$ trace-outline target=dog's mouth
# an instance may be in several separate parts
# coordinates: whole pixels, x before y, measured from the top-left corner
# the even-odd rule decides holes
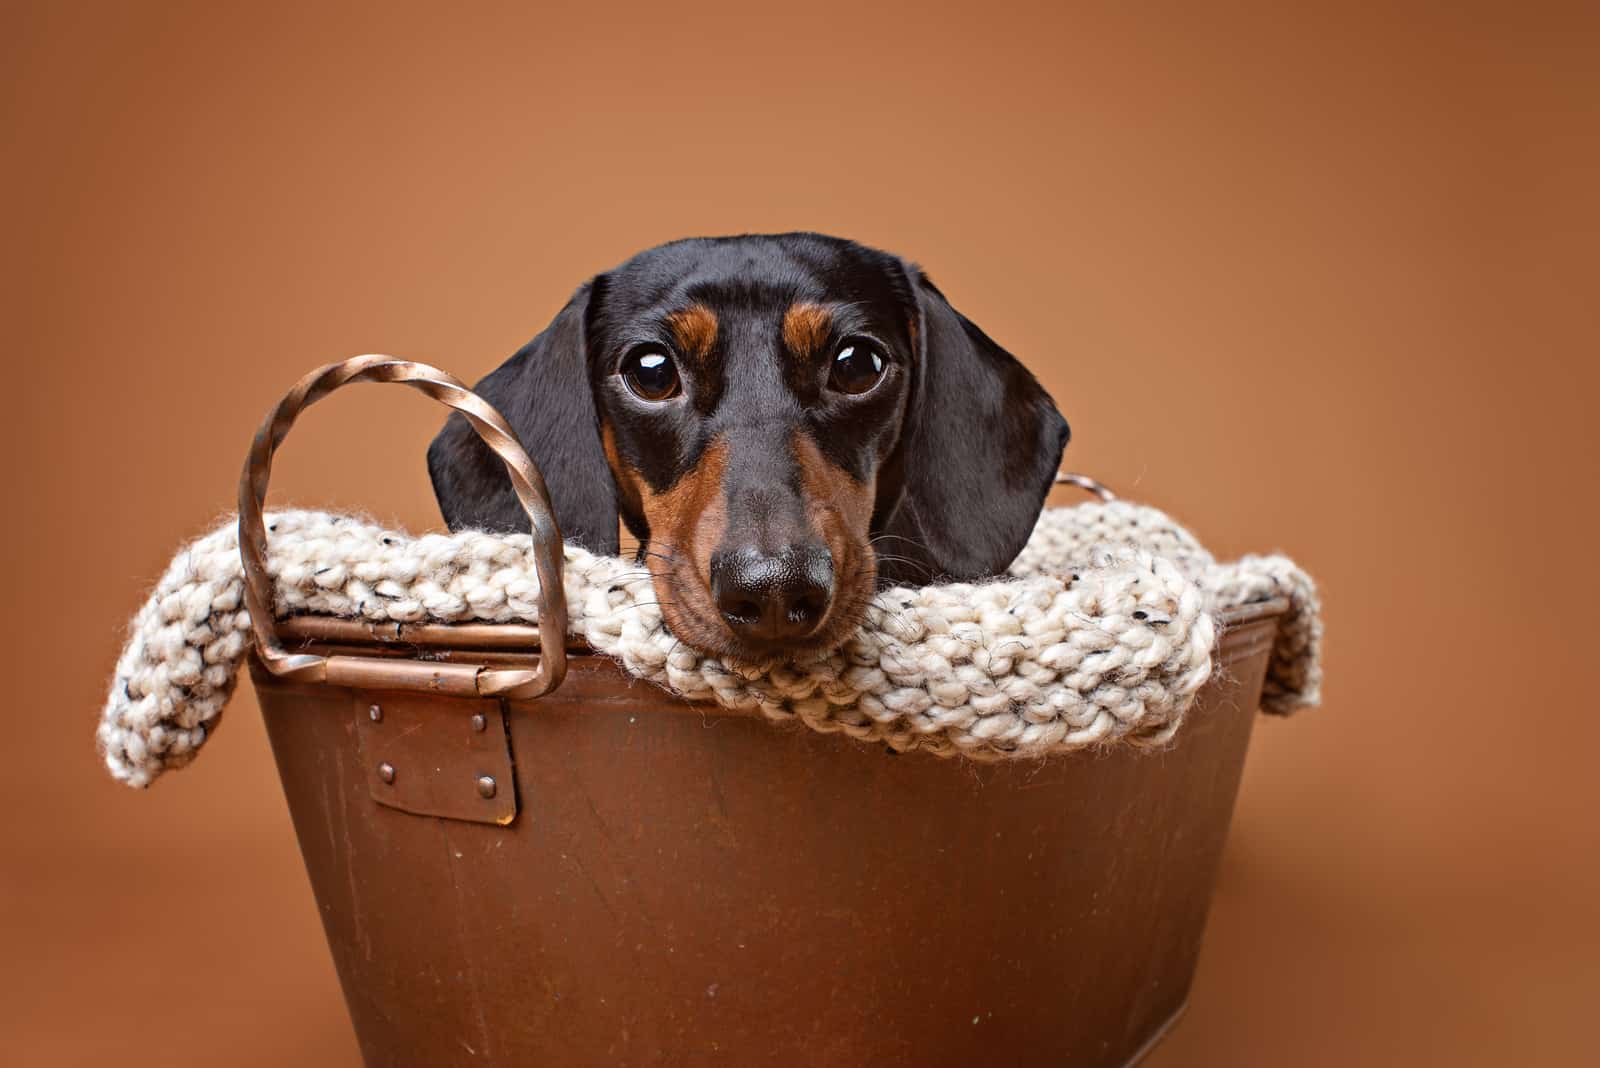
[[[716,596],[714,579],[688,561],[683,561],[647,545],[644,557],[665,623],[677,638],[696,651],[736,663],[767,664],[779,661],[796,662],[823,659],[850,638],[865,619],[877,583],[873,552],[865,545],[850,555],[847,567],[835,572],[824,608],[806,608],[802,601],[774,608]],[[764,611],[791,614],[789,625],[761,626],[757,621]]]

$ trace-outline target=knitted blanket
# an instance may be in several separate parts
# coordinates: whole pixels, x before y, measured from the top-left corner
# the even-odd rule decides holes
[[[988,760],[1030,758],[1120,742],[1154,747],[1170,741],[1212,669],[1220,612],[1280,596],[1289,600],[1270,660],[1262,708],[1280,715],[1319,702],[1321,619],[1312,579],[1283,556],[1253,556],[1219,565],[1189,532],[1158,510],[1121,501],[1047,509],[1008,575],[984,583],[892,588],[878,593],[857,633],[835,652],[801,661],[741,665],[706,656],[682,644],[665,628],[648,575],[634,561],[566,548],[564,569],[571,633],[636,676],[688,698],[907,749]],[[354,517],[307,511],[268,514],[270,572],[279,616],[313,614],[387,623],[536,622],[538,582],[528,536],[466,532],[415,537]],[[216,728],[251,642],[235,523],[230,522],[180,550],[133,622],[102,715],[97,738],[110,774],[129,785],[144,787],[165,771],[187,765]]]

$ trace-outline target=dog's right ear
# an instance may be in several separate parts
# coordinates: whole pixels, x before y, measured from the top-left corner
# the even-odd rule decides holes
[[[475,391],[503,415],[545,478],[563,538],[598,553],[617,554],[619,546],[616,489],[602,446],[587,368],[585,337],[588,308],[595,283],[583,285],[545,330],[474,387]],[[498,532],[526,532],[530,526],[500,460],[484,445],[460,414],[453,414],[428,449],[428,467],[441,511],[450,529],[480,529]]]

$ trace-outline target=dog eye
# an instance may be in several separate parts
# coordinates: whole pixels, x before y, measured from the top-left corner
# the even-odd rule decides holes
[[[830,372],[829,384],[834,390],[851,395],[862,394],[872,389],[881,379],[885,373],[886,361],[882,353],[875,344],[864,339],[857,338],[848,340],[843,344],[834,358]]]
[[[676,366],[669,354],[657,346],[640,346],[627,354],[620,367],[620,372],[629,390],[642,399],[654,402],[664,401],[676,395],[680,390],[680,381]]]

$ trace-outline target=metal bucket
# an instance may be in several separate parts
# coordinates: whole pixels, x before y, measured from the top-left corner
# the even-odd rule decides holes
[[[1137,1061],[1182,1014],[1282,602],[1228,616],[1215,671],[1173,746],[1155,753],[1126,747],[1035,762],[985,764],[889,750],[676,698],[581,650],[527,654],[538,634],[522,626],[393,627],[305,617],[272,625],[259,510],[271,454],[298,410],[346,380],[422,381],[456,407],[469,404],[441,371],[391,361],[309,375],[264,426],[241,489],[241,543],[249,575],[267,591],[252,673],[322,920],[367,1064],[1120,1065]]]

